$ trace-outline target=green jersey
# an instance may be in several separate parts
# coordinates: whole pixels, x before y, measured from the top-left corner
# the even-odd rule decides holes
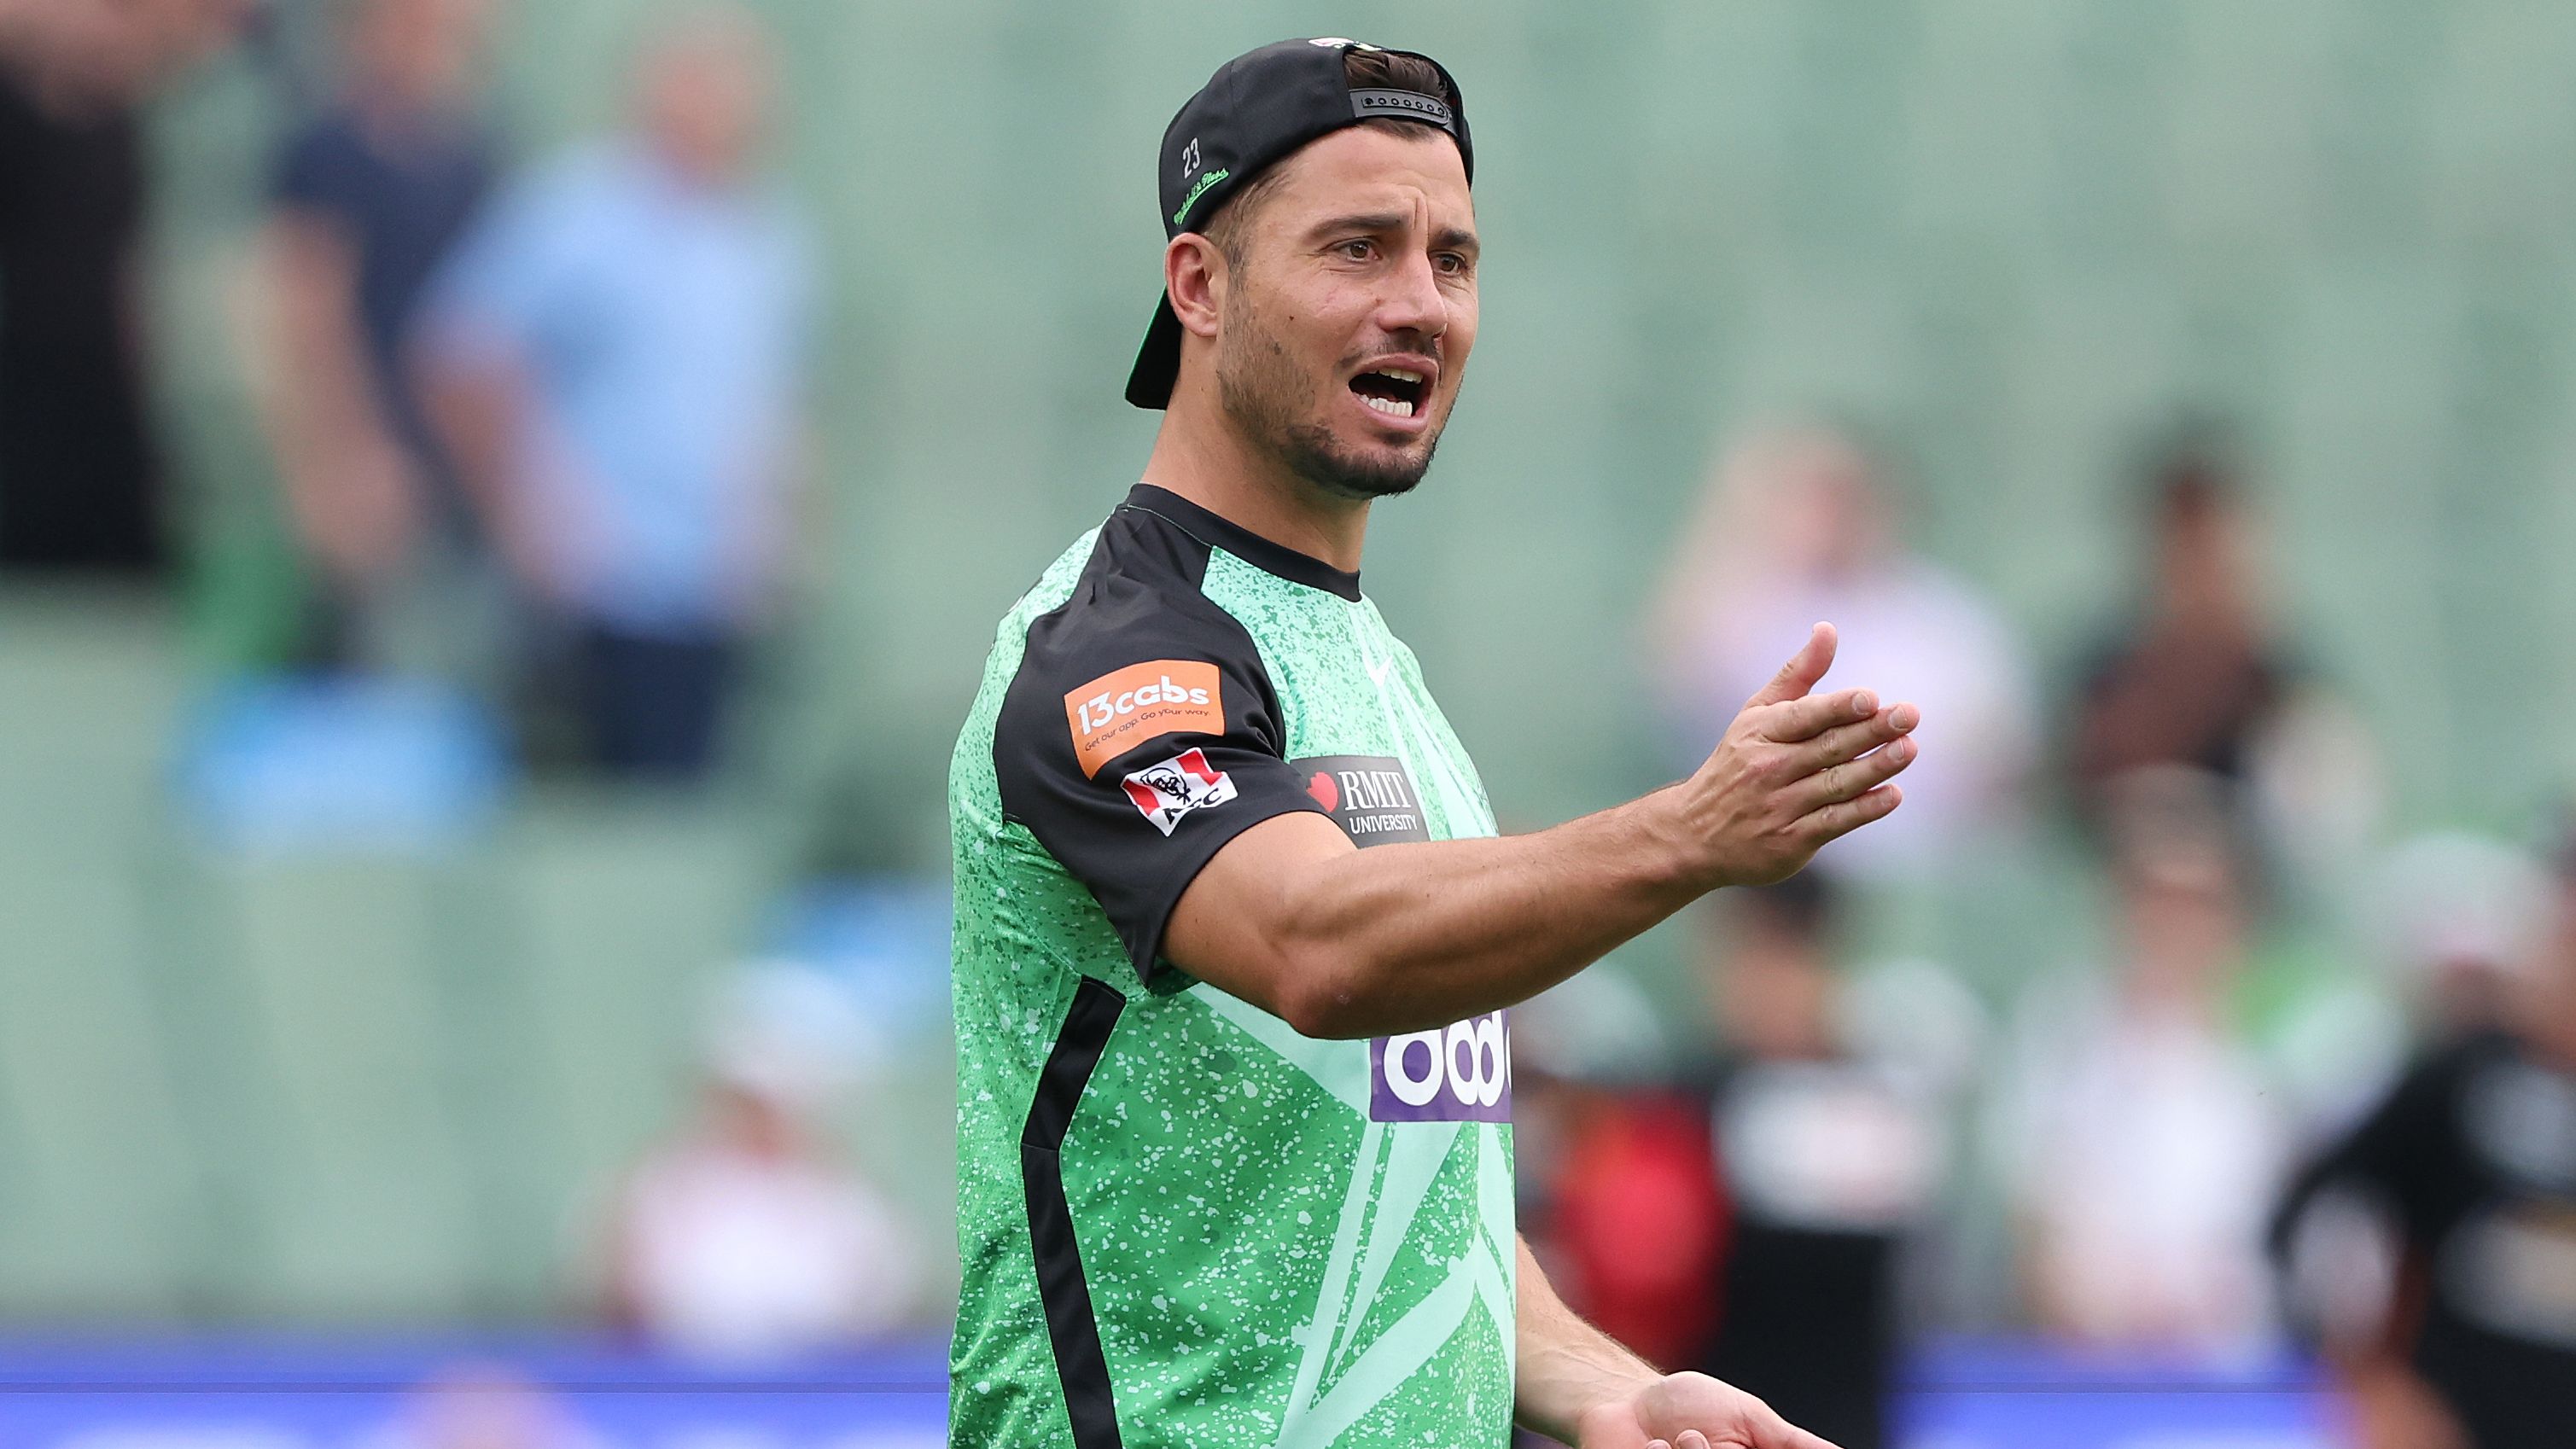
[[[1268,541],[1161,489],[1139,485],[1104,525],[1066,551],[1004,620],[952,763],[961,1292],[952,1357],[952,1445],[1078,1448],[1379,1446],[1503,1449],[1511,1434],[1516,1268],[1506,1013],[1374,1041],[1322,1041],[1171,966],[1158,952],[1167,915],[1195,873],[1242,829],[1291,810],[1327,814],[1361,845],[1491,835],[1494,822],[1479,779],[1423,685],[1417,664],[1347,573]]]

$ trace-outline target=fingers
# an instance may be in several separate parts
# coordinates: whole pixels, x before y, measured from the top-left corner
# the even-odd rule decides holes
[[[1819,623],[1813,627],[1806,643],[1783,667],[1777,675],[1748,701],[1748,708],[1800,699],[1822,678],[1830,667],[1836,649],[1836,634],[1831,623]]]
[[[1910,738],[1899,738],[1861,757],[1830,764],[1789,786],[1785,792],[1792,807],[1803,815],[1833,804],[1848,801],[1893,778],[1919,757],[1919,744]]]
[[[1836,1449],[1835,1445],[1819,1436],[1789,1424],[1775,1414],[1766,1414],[1757,1420],[1750,1439],[1751,1449]],[[1698,1429],[1684,1430],[1675,1440],[1656,1438],[1649,1441],[1644,1449],[1713,1449],[1712,1441]]]
[[[1748,706],[1748,712],[1758,707],[1763,712],[1755,727],[1764,738],[1783,743],[1802,742],[1833,728],[1868,719],[1878,709],[1876,697],[1869,690],[1859,689],[1816,695],[1771,704]]]
[[[1789,755],[1806,774],[1858,757],[1912,731],[1920,722],[1920,710],[1909,703],[1901,703],[1851,719],[1839,720],[1802,741]],[[1782,709],[1796,708],[1809,702],[1801,701]]]
[[[1789,1424],[1773,1413],[1755,1434],[1752,1449],[1838,1449],[1835,1445],[1818,1435]]]
[[[1892,812],[1902,800],[1901,786],[1884,784],[1850,799],[1827,805],[1806,815],[1799,824],[1807,837],[1818,847]]]

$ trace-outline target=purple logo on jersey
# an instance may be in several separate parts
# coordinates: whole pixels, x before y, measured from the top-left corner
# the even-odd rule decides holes
[[[1443,1028],[1373,1039],[1370,1044],[1370,1120],[1382,1122],[1465,1121],[1507,1123],[1511,1117],[1511,1059],[1507,1012],[1500,1010]]]

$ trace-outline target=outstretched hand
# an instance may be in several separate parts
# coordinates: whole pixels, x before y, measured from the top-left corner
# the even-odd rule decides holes
[[[1891,813],[1902,800],[1900,788],[1889,782],[1918,756],[1919,746],[1905,736],[1919,724],[1919,710],[1907,702],[1883,708],[1866,688],[1811,695],[1833,662],[1838,637],[1830,624],[1817,624],[1803,648],[1740,711],[1705,764],[1678,790],[1684,828],[1702,849],[1713,884],[1768,884],[1794,874],[1826,843]]]
[[[1578,1423],[1577,1449],[1835,1449],[1827,1440],[1791,1425],[1756,1397],[1703,1373],[1671,1374],[1647,1384],[1630,1397],[1597,1406]]]

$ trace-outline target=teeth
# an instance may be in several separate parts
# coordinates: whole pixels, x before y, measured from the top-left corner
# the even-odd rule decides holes
[[[1424,379],[1422,374],[1409,370],[1389,367],[1376,370],[1379,374],[1407,382],[1421,383]]]
[[[1408,418],[1414,414],[1413,404],[1408,401],[1382,398],[1371,396],[1364,396],[1362,400],[1372,409],[1394,416]]]

